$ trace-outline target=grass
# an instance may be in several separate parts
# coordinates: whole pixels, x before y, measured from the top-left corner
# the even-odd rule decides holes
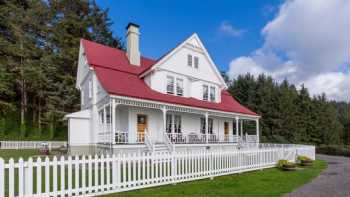
[[[290,172],[286,172],[275,168],[239,174],[217,177],[213,180],[208,180],[208,179],[190,182],[187,182],[175,185],[170,185],[132,191],[108,195],[108,197],[136,197],[141,196],[164,197],[183,196],[181,197],[199,196],[203,197],[226,196],[249,197],[278,197],[290,192],[302,185],[310,181],[317,176],[318,176],[321,171],[327,167],[326,162],[317,159],[312,167],[304,168],[301,170]],[[16,160],[20,157],[26,159],[31,156],[35,156],[39,155],[38,150],[0,150],[0,157],[4,158],[6,162],[11,157]]]
[[[275,168],[239,174],[217,177],[213,180],[203,180],[190,182],[174,185],[170,185],[133,191],[108,195],[108,197],[137,197],[141,196],[148,197],[146,196],[159,197],[171,197],[175,196],[190,197],[194,196],[209,197],[219,196],[222,197],[226,196],[249,197],[279,197],[286,193],[291,192],[300,186],[307,183],[320,174],[321,171],[327,167],[326,161],[316,160],[313,166],[308,168],[291,172],[282,171]]]
[[[21,157],[26,160],[30,157],[39,156],[40,154],[38,150],[26,149],[22,150],[0,150],[0,157],[4,159],[6,162],[7,163],[10,158],[13,158],[16,162]]]

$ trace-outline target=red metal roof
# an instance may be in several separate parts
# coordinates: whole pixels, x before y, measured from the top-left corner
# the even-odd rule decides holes
[[[223,111],[241,113],[251,115],[257,115],[257,114],[240,104],[224,89],[221,93],[221,102],[217,103],[199,100],[194,98],[189,98],[165,94],[160,93],[151,89],[139,76],[143,72],[151,67],[156,61],[145,57],[141,57],[141,66],[135,66],[130,64],[126,56],[125,51],[120,50],[82,39],[82,43],[84,48],[87,59],[89,65],[93,66],[97,76],[103,88],[110,94],[130,97],[155,101],[188,106]]]

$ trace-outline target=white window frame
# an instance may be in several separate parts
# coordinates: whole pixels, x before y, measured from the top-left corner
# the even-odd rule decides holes
[[[175,93],[175,78],[172,76],[167,76],[166,79],[166,93],[169,94],[170,94],[174,95]],[[172,84],[169,84],[169,79],[172,80]],[[171,90],[169,90],[169,87],[171,87]]]
[[[194,56],[194,68],[198,69],[199,67],[199,58],[196,56]]]
[[[216,100],[216,90],[215,86],[210,86],[209,97],[209,98],[211,102],[215,102]]]
[[[179,96],[183,96],[184,94],[184,80],[180,78],[176,78],[176,95]]]
[[[182,116],[180,114],[176,114],[170,113],[166,115],[166,133],[182,133]]]
[[[190,54],[188,54],[187,57],[187,65],[191,67],[193,66],[193,56]]]
[[[209,86],[205,84],[203,84],[202,87],[202,100],[207,101],[208,101],[209,97]]]

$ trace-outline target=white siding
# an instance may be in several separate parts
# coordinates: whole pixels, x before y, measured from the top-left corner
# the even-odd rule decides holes
[[[90,119],[72,118],[70,118],[68,119],[69,123],[69,145],[72,146],[78,146],[87,145],[91,144],[90,133]]]

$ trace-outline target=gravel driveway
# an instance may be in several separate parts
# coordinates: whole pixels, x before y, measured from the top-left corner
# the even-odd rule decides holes
[[[285,195],[285,197],[350,197],[350,158],[345,157],[337,156],[317,155],[317,158],[324,160],[328,162],[328,168],[324,171],[316,178],[311,182],[299,188],[295,191],[289,194]]]

